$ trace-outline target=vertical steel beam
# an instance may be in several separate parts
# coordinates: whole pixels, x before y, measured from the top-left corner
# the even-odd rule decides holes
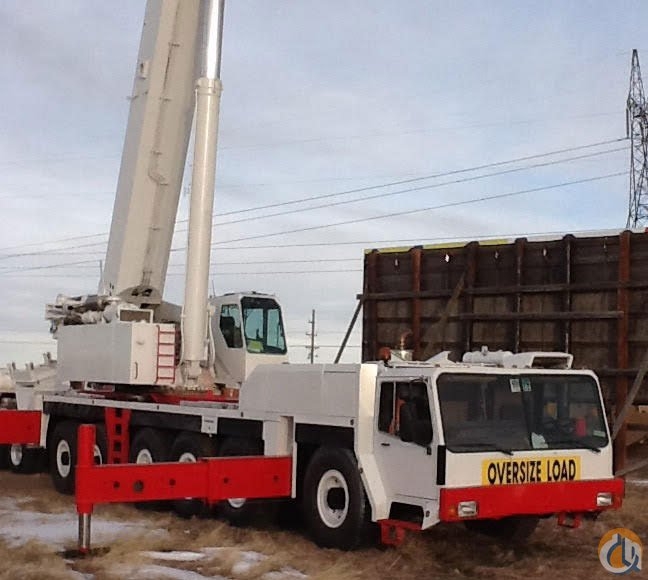
[[[418,246],[410,249],[412,268],[412,274],[411,287],[412,291],[411,314],[411,320],[413,360],[418,360],[421,350],[421,301],[420,297],[421,285],[421,269],[422,247]]]
[[[572,250],[574,236],[568,235],[563,238],[564,250],[564,267],[565,269],[564,278],[566,286],[563,296],[563,312],[570,312],[572,300],[571,294],[572,268]],[[571,321],[566,317],[563,326],[563,348],[565,352],[570,352],[571,348]]]
[[[479,246],[478,242],[471,242],[465,247],[466,261],[465,271],[466,275],[465,282],[464,312],[470,314],[474,314],[474,299],[473,290],[476,279],[477,259],[478,248]],[[473,320],[469,319],[463,323],[464,352],[470,352],[473,347],[472,343],[473,335]]]
[[[618,278],[617,299],[617,309],[623,313],[618,321],[617,330],[617,368],[621,371],[629,367],[629,347],[628,343],[629,325],[629,295],[628,284],[630,280],[630,231],[624,231],[619,238]],[[626,461],[626,436],[627,428],[624,424],[619,430],[614,443],[615,471],[624,469]],[[615,412],[618,413],[623,407],[626,401],[628,392],[628,378],[621,373],[616,377],[615,400]]]
[[[373,250],[366,255],[365,266],[364,301],[365,306],[364,311],[363,350],[362,361],[373,360],[377,360],[378,354],[378,335],[377,312],[377,301],[373,298],[368,298],[368,294],[378,292],[378,269],[377,264],[379,254],[377,250]]]
[[[524,281],[523,276],[523,271],[526,242],[526,238],[520,238],[515,241],[516,257],[516,280],[517,290],[515,296],[515,310],[517,314],[520,314],[522,310],[522,285]],[[521,340],[521,322],[519,316],[514,322],[514,339],[513,352],[517,353],[520,352]]]

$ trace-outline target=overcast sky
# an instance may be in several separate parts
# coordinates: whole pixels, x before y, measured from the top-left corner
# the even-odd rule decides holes
[[[644,40],[648,8],[646,1],[569,1],[295,0],[227,0],[222,68],[223,92],[215,212],[220,213],[337,193],[622,138],[632,48],[637,48],[648,72],[648,46]],[[59,293],[71,295],[95,292],[107,239],[145,2],[138,0],[2,0],[0,7],[0,216],[0,362],[29,360],[51,347],[43,307]],[[317,310],[319,361],[331,361],[355,306],[355,296],[362,290],[362,261],[364,248],[439,242],[448,239],[622,228],[626,223],[629,155],[626,143],[612,143],[503,167],[507,169],[595,153],[599,155],[456,184],[446,181],[478,176],[491,169],[337,196],[268,210],[229,215],[215,219],[212,279],[217,292],[253,289],[277,294],[282,302],[294,362],[306,360],[307,324],[312,308]],[[182,302],[184,252],[172,254],[166,291],[168,301]],[[435,206],[591,179],[598,180],[440,209]],[[360,330],[355,331],[347,360],[359,359]],[[176,234],[174,248],[186,246],[185,231]],[[183,196],[178,219],[187,217],[187,197]],[[308,211],[309,207],[344,201],[348,203]],[[271,217],[266,214],[297,209],[301,212]],[[350,201],[381,194],[391,194],[370,200]],[[419,209],[403,217],[389,215]],[[258,219],[226,224],[244,217]]]

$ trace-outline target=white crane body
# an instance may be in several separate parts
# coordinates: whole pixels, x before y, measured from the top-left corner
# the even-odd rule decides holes
[[[64,494],[74,491],[77,426],[93,422],[97,430],[96,456],[111,463],[165,463],[214,456],[282,455],[291,458],[291,497],[299,502],[313,538],[322,546],[349,549],[358,545],[369,523],[379,523],[386,543],[397,542],[389,534],[396,529],[425,529],[439,522],[466,522],[478,528],[525,534],[540,517],[554,514],[593,515],[621,505],[623,481],[613,477],[611,440],[596,376],[590,371],[571,370],[572,356],[561,353],[470,353],[462,363],[451,362],[444,353],[426,362],[406,362],[385,356],[382,361],[350,365],[291,365],[288,359],[281,309],[274,296],[245,291],[207,299],[220,91],[219,74],[223,0],[148,0],[105,268],[97,296],[61,297],[47,311],[58,340],[58,381],[41,382],[34,371],[17,381],[18,409],[38,413],[37,438],[13,438],[0,420],[0,443],[10,443],[17,470],[38,449],[47,451],[54,486]],[[164,284],[194,108],[196,112],[195,151],[191,196],[184,312],[163,300]],[[246,521],[260,507],[239,497],[218,504],[222,515],[234,522]],[[191,515],[188,504],[178,503],[181,515]]]

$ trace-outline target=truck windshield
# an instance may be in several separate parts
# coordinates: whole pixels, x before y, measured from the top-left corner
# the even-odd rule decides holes
[[[241,302],[243,314],[243,326],[247,351],[251,353],[272,354],[286,354],[286,345],[280,308],[276,301],[270,298],[252,297],[242,297]]]
[[[437,386],[446,445],[449,450],[457,452],[495,450],[507,452],[537,449],[587,448],[597,452],[608,443],[608,439],[596,382],[588,375],[563,375],[449,374],[439,375]]]

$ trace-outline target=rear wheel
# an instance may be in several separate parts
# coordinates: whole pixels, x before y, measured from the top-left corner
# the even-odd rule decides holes
[[[232,498],[218,503],[217,509],[219,514],[231,524],[237,526],[243,526],[248,524],[262,513],[264,504],[269,505],[261,500],[249,500],[245,498]],[[239,437],[227,437],[223,442],[220,448],[218,455],[222,457],[230,457],[259,455],[263,454],[261,442]]]
[[[166,432],[150,428],[143,428],[136,434],[131,443],[129,455],[129,462],[139,464],[150,464],[154,463],[165,462],[169,460],[172,440],[170,435]],[[167,504],[163,501],[151,501],[149,502],[139,502],[135,504],[138,509],[163,509]]]
[[[170,454],[170,461],[185,462],[195,462],[202,457],[209,457],[213,456],[215,450],[211,438],[206,435],[192,432],[181,432],[173,443]],[[186,518],[190,518],[194,516],[207,515],[209,511],[207,504],[203,500],[197,499],[188,498],[180,500],[173,500],[173,510],[181,517]]]
[[[67,420],[57,424],[52,433],[49,446],[49,462],[50,472],[54,487],[59,493],[71,495],[75,489],[75,475],[77,460],[77,445],[78,441],[77,434],[79,424],[75,421]],[[104,464],[107,460],[107,446],[105,429],[103,425],[97,425],[95,435],[94,460],[95,464]]]
[[[9,446],[7,454],[9,467],[13,473],[26,474],[35,473],[41,470],[42,466],[42,449],[38,448],[32,448],[25,445],[17,444]]]
[[[359,546],[367,536],[370,527],[369,516],[369,507],[355,457],[349,449],[321,447],[314,454],[307,468],[304,481],[303,504],[304,517],[312,537],[317,544],[322,547],[350,550]]]

